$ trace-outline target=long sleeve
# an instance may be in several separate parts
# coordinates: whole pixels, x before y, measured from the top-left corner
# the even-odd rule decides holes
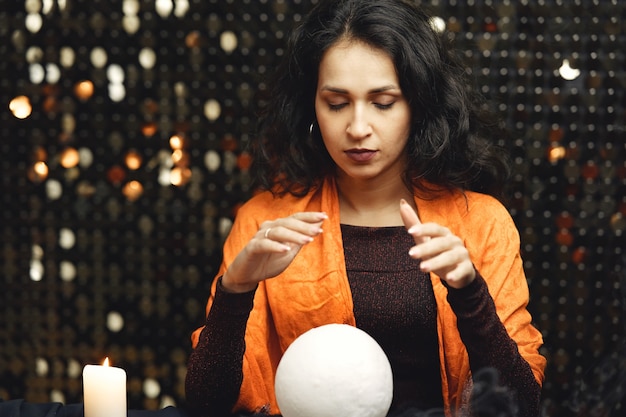
[[[520,355],[516,343],[508,334],[496,313],[496,308],[485,281],[479,274],[473,282],[465,288],[457,289],[449,288],[448,300],[457,317],[457,324],[460,335],[468,353],[471,368],[473,375],[483,368],[494,368],[499,372],[500,383],[508,387],[515,393],[519,407],[519,417],[537,417],[539,413],[541,387],[537,382],[527,361]]]
[[[245,348],[245,337],[246,324],[253,305],[254,291],[241,294],[235,294],[224,292],[218,282],[212,308],[207,316],[206,323],[200,334],[198,344],[189,357],[186,379],[186,393],[189,412],[194,416],[223,416],[228,415],[237,400],[243,376],[242,365]]]

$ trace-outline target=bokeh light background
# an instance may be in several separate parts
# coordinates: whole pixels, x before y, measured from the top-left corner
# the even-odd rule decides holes
[[[237,208],[250,195],[246,144],[254,138],[256,95],[281,56],[289,29],[309,8],[313,0],[0,0],[0,282],[0,398],[73,403],[82,401],[82,366],[107,358],[127,371],[130,409],[156,409],[168,405],[184,405],[183,385],[190,332],[201,324],[208,287],[220,260],[220,250]],[[515,174],[511,187],[511,212],[521,232],[523,256],[532,295],[530,309],[546,340],[543,352],[549,360],[543,403],[545,416],[622,415],[626,376],[622,287],[626,227],[625,34],[626,5],[620,0],[432,1],[424,2],[434,10],[467,61],[484,94],[495,101],[512,134],[502,141],[513,153]]]

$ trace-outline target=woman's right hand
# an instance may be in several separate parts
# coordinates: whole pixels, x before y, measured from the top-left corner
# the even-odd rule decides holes
[[[325,213],[319,212],[300,212],[287,217],[263,222],[257,232],[237,256],[222,277],[221,283],[224,289],[231,292],[245,292],[253,290],[260,281],[277,276],[287,268],[303,246],[310,242],[322,232],[321,224],[329,217]]]

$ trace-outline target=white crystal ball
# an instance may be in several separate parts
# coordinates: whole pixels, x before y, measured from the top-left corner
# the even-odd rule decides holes
[[[378,343],[367,333],[353,326],[341,324],[328,324],[310,330],[299,336],[286,350],[278,366],[275,381],[276,398],[282,417],[385,417],[390,407],[393,394],[393,384],[391,367],[388,358]]]

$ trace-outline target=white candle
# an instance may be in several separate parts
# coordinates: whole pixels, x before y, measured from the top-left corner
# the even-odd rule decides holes
[[[120,368],[109,366],[108,358],[106,358],[102,366],[98,365],[86,365],[83,370],[84,412],[84,417],[127,417],[126,382],[126,372]]]

